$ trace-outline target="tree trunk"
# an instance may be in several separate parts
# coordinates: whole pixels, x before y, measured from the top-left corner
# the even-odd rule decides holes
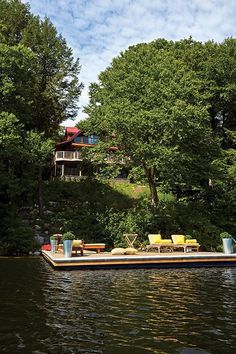
[[[39,210],[39,216],[41,217],[43,213],[43,195],[42,178],[42,168],[43,167],[39,166],[38,179],[38,194]]]
[[[143,165],[148,182],[151,195],[151,204],[155,209],[157,206],[159,201],[158,198],[157,190],[155,182],[155,169],[152,167],[150,167],[148,168],[145,163]]]

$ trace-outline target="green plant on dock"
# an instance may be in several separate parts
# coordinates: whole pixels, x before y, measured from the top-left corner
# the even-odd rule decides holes
[[[67,232],[62,235],[62,239],[63,241],[68,240],[74,240],[76,237],[73,232],[67,231],[69,232]]]
[[[220,235],[221,239],[228,238],[232,238],[232,235],[227,232],[224,232],[220,233]]]
[[[58,240],[58,236],[55,234],[51,236],[50,235],[50,240]]]

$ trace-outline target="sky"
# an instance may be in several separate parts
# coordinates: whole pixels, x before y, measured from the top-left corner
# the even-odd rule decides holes
[[[80,108],[77,116],[74,121],[69,120],[63,123],[66,126],[73,126],[81,119],[86,118],[82,108],[87,105],[89,101],[88,95],[90,82],[97,82],[99,73],[107,68],[114,57],[118,56],[121,51],[125,51],[129,46],[144,42],[149,42],[158,38],[164,38],[170,40],[178,40],[192,36],[194,40],[199,40],[203,42],[209,40],[220,42],[226,38],[236,36],[236,0],[230,0],[27,0],[23,0],[24,3],[28,2],[31,7],[31,12],[43,18],[47,16],[66,40],[68,45],[73,49],[74,58],[79,57],[81,66],[80,80],[84,83],[85,87],[79,99]]]

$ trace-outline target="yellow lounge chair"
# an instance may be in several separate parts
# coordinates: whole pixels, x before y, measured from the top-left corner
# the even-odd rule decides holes
[[[186,239],[186,236],[184,235],[171,235],[171,237],[173,241],[173,247],[174,249],[183,248],[183,251],[186,252],[190,250],[192,250],[191,251],[195,249],[198,253],[200,246],[196,239]]]
[[[84,244],[83,240],[73,240],[72,247],[72,254],[74,250],[76,257],[78,253],[78,250],[81,254],[82,257],[83,255]]]
[[[171,240],[166,239],[162,239],[162,236],[159,234],[149,234],[148,236],[150,244],[150,245],[147,246],[147,250],[151,249],[152,248],[157,248],[159,253],[161,252],[161,248],[165,248],[171,251],[172,251],[172,245],[173,245]]]

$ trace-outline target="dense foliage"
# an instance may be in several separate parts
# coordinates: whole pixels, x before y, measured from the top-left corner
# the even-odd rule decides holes
[[[140,245],[145,245],[148,233],[159,232],[168,237],[173,233],[182,232],[198,239],[204,249],[217,249],[220,243],[220,233],[225,232],[235,235],[236,225],[236,40],[230,37],[221,43],[195,41],[190,38],[176,42],[159,39],[148,44],[138,44],[121,53],[99,77],[99,81],[90,87],[90,102],[86,110],[89,118],[82,124],[85,132],[99,134],[100,142],[97,148],[84,153],[88,166],[93,165],[89,179],[78,182],[46,182],[50,174],[50,156],[57,137],[60,123],[76,114],[78,99],[83,85],[79,81],[80,66],[66,42],[47,18],[43,20],[31,13],[29,7],[18,0],[0,0],[0,253],[15,254],[26,253],[35,247],[32,224],[49,235],[71,231],[86,241],[103,242],[110,246],[123,244],[123,232],[138,232]],[[116,176],[124,168],[133,184],[103,183],[102,178]],[[91,178],[94,170],[99,172],[100,179]],[[108,153],[114,163],[105,163]]]
[[[78,80],[80,68],[78,59],[74,60],[71,49],[67,46],[66,42],[57,32],[55,28],[47,18],[42,20],[30,13],[29,6],[22,3],[18,0],[0,0],[0,135],[0,245],[6,246],[15,237],[13,228],[19,224],[18,215],[19,207],[38,203],[41,215],[43,207],[42,192],[43,167],[50,165],[50,158],[55,142],[54,138],[58,135],[59,124],[69,117],[75,116],[78,99],[82,86]],[[14,248],[25,251],[24,242],[17,231],[19,247]],[[7,226],[11,224],[11,231]]]
[[[154,207],[153,213],[156,218],[162,218],[157,190],[172,192],[178,204],[178,212],[175,229],[195,234],[198,238],[205,238],[205,243],[218,237],[219,230],[227,230],[234,234],[236,229],[236,215],[235,211],[236,195],[236,139],[236,40],[230,38],[219,44],[211,41],[204,43],[193,41],[192,38],[175,42],[160,39],[150,43],[133,46],[114,59],[111,64],[99,77],[99,82],[90,86],[90,103],[86,109],[89,116],[83,127],[88,131],[99,134],[101,141],[101,151],[115,145],[120,148],[119,153],[128,158],[133,169],[130,174],[135,177],[136,170],[140,179],[141,168],[150,188],[151,202]],[[161,224],[165,224],[164,215]],[[174,219],[167,221],[172,223]]]
[[[82,239],[86,242],[105,242],[107,246],[125,246],[123,233],[139,233],[137,246],[144,246],[148,241],[148,233],[159,233],[168,238],[177,232],[184,233],[198,239],[204,250],[216,250],[221,243],[220,234],[221,227],[215,213],[207,207],[207,203],[202,199],[190,201],[185,198],[177,199],[172,193],[158,193],[159,202],[155,214],[150,206],[150,193],[147,185],[136,184],[123,181],[103,182],[96,179],[85,179],[78,182],[53,181],[46,184],[44,189],[46,206],[46,212],[39,225],[43,229],[50,235],[57,232],[61,233],[72,231],[78,239]],[[222,225],[227,225],[227,219],[222,214],[221,221]]]

